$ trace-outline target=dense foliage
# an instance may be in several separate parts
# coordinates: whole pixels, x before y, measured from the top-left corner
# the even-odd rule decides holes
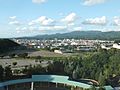
[[[0,64],[0,82],[3,81],[12,79],[12,74],[13,76],[12,71],[10,66],[6,66],[4,69]]]
[[[120,50],[112,49],[108,50],[100,50],[96,52],[88,53],[81,56],[81,55],[76,57],[62,58],[54,58],[50,60],[54,61],[52,63],[49,61],[48,63],[50,64],[46,67],[41,67],[40,65],[36,66],[33,67],[33,66],[26,67],[23,71],[23,73],[30,75],[35,74],[52,74],[69,75],[72,79],[76,80],[85,79],[90,79],[97,80],[101,86],[104,85],[110,85],[115,86],[120,84],[119,81],[114,81],[115,78],[120,75]]]
[[[120,84],[120,50],[114,49],[107,50],[99,49],[98,51],[94,52],[85,52],[82,54],[76,56],[68,57],[63,58],[65,57],[56,58],[58,57],[44,58],[44,59],[40,56],[36,58],[37,62],[41,62],[46,60],[48,63],[48,65],[44,67],[40,66],[42,65],[37,65],[33,66],[31,65],[26,67],[20,72],[29,76],[35,74],[52,74],[63,75],[67,75],[71,77],[71,79],[76,80],[91,79],[98,81],[100,86],[106,85],[119,86]],[[10,79],[12,78],[8,76],[12,76],[12,75],[10,67],[6,67],[5,69],[0,66],[0,80],[5,79],[3,78]]]

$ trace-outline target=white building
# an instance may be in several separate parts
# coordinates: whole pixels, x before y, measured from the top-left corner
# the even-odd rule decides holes
[[[101,48],[104,49],[108,50],[112,48],[113,47],[106,47],[105,45],[101,45]]]
[[[119,49],[120,49],[120,45],[118,44],[114,44],[112,45],[114,46],[110,47],[111,46],[107,47],[105,45],[101,45],[102,50],[103,49],[107,49],[108,50],[112,48]]]
[[[120,45],[116,44],[113,44],[113,48],[120,49]]]
[[[72,42],[71,45],[78,45],[78,43],[74,42]]]
[[[54,50],[54,53],[63,54],[62,51],[58,50]]]

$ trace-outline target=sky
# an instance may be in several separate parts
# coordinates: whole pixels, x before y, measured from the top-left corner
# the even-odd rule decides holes
[[[46,34],[63,33],[74,31],[89,31],[94,30],[106,32],[109,31],[120,31],[120,0],[0,0],[0,38],[8,38],[15,37],[30,36]]]

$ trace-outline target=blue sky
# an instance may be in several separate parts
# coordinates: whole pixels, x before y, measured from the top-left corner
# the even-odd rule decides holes
[[[67,32],[76,31],[85,31],[92,30],[111,31],[120,31],[120,0],[0,0],[0,38],[18,37],[25,36],[31,36],[41,34],[63,33]]]

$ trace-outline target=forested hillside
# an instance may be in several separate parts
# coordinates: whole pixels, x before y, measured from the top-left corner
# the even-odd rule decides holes
[[[67,33],[60,34],[60,33],[48,35],[47,34],[45,35],[39,35],[31,37],[24,37],[22,38],[35,39],[52,39],[56,38],[63,39],[72,39],[70,38],[79,39],[99,39],[106,40],[104,39],[109,40],[111,40],[120,39],[120,32],[118,31],[103,32],[99,31],[76,31]]]

